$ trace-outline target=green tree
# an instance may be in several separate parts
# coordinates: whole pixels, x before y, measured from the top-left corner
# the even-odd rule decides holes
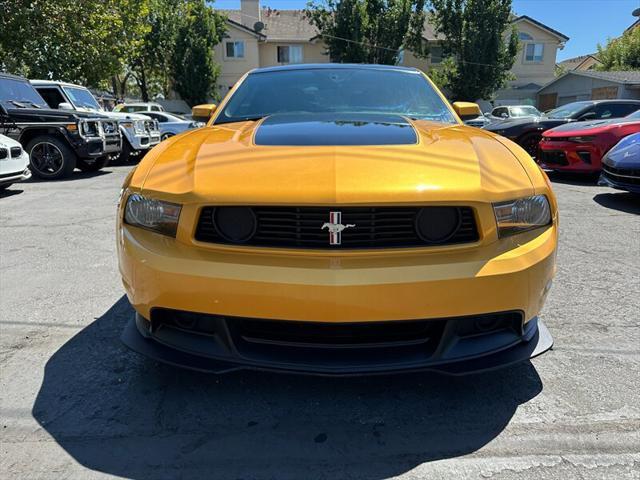
[[[636,27],[624,33],[621,37],[614,39],[608,39],[606,46],[598,45],[598,57],[602,64],[597,67],[598,70],[613,71],[617,71],[640,70],[640,27]]]
[[[519,46],[517,32],[514,27],[510,28],[511,0],[432,0],[433,11],[430,18],[437,32],[447,39],[443,42],[444,52],[449,58],[443,62],[442,70],[432,75],[439,85],[449,91],[453,100],[464,100],[489,99],[497,89],[502,88],[511,77],[510,69],[513,65]]]
[[[426,0],[311,0],[307,5],[306,14],[311,23],[317,27],[326,45],[332,61],[344,63],[360,63],[395,64],[402,48],[410,50],[420,57],[426,55],[428,50],[422,36],[426,14]]]
[[[214,60],[213,47],[220,42],[225,30],[225,19],[211,8],[205,0],[193,0],[188,3],[185,13],[184,21],[178,30],[177,39],[172,60],[172,72],[175,89],[186,102],[190,105],[207,102],[208,98],[216,98],[216,83],[219,73],[219,67]]]
[[[3,0],[0,24],[0,63],[3,68],[35,78],[43,78],[69,81],[91,86],[97,86],[123,69],[126,58],[133,56],[142,45],[142,39],[150,27],[143,22],[148,10],[148,0],[63,0],[34,2],[30,0]]]
[[[185,0],[149,0],[149,11],[145,21],[150,27],[144,38],[142,47],[134,58],[129,59],[127,72],[135,81],[143,101],[149,101],[152,94],[157,93],[163,93],[165,97],[169,95],[172,87],[171,68],[176,45],[178,32],[183,23],[188,4]]]

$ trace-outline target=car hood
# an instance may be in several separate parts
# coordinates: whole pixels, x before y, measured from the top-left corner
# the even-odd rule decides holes
[[[96,112],[89,112],[51,109],[39,108],[14,108],[7,110],[10,116],[18,118],[31,118],[36,121],[43,122],[52,121],[50,122],[73,121],[77,119],[105,119],[106,115]]]
[[[616,118],[618,119],[605,119],[584,121],[578,122],[574,122],[559,126],[545,132],[545,136],[557,137],[570,135],[596,134],[609,128],[613,128],[619,125],[634,123],[640,125],[640,120],[634,119]]]
[[[98,111],[86,109],[77,109],[78,112],[91,113],[102,115],[112,119],[120,121],[133,120],[150,120],[150,117],[138,114],[132,113],[121,112],[111,111],[103,111],[105,110]]]
[[[545,117],[523,117],[521,118],[505,120],[491,123],[484,127],[486,130],[493,131],[500,131],[514,128],[513,129],[525,127],[530,127],[534,128],[539,127],[551,128],[553,126],[560,125],[569,122],[569,119],[552,119]]]
[[[454,201],[458,202],[495,201],[531,194],[533,188],[525,169],[504,142],[497,140],[495,135],[470,127],[425,121],[412,121],[396,116],[325,119],[316,115],[303,118],[271,117],[259,122],[249,121],[217,125],[190,131],[160,144],[138,168],[137,177],[143,179],[143,191],[164,193],[182,203],[336,204]]]
[[[0,147],[9,148],[14,147],[21,146],[21,144],[15,140],[4,135],[0,135]]]

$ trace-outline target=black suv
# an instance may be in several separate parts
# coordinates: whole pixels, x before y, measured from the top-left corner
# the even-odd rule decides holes
[[[541,117],[517,118],[491,123],[482,128],[506,137],[521,145],[534,159],[538,152],[538,145],[542,137],[543,132],[550,129],[570,122],[624,117],[640,109],[640,100],[590,100],[570,103],[559,107],[545,114]]]
[[[30,156],[30,168],[36,176],[47,179],[58,179],[70,175],[76,167],[84,171],[96,171],[106,166],[110,157],[120,153],[122,141],[117,121],[96,113],[70,112],[62,110],[52,110],[28,81],[24,78],[0,72],[0,133],[15,139],[21,143]]]

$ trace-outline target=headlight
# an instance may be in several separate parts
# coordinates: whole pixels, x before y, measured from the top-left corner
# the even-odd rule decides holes
[[[581,143],[588,143],[592,142],[595,138],[595,136],[575,136],[573,137],[568,137],[568,141],[572,142]]]
[[[80,130],[82,135],[86,137],[95,137],[99,136],[98,123],[94,121],[83,121],[80,125]]]
[[[130,195],[127,199],[124,216],[125,223],[154,231],[169,236],[175,237],[181,209],[181,205],[148,198],[136,193]]]
[[[494,211],[497,223],[499,237],[503,237],[520,233],[551,224],[551,213],[549,203],[547,197],[543,195],[538,195],[529,197],[493,204]]]
[[[145,121],[143,120],[137,120],[135,121],[134,122],[134,128],[135,132],[141,134],[141,133],[145,133]]]

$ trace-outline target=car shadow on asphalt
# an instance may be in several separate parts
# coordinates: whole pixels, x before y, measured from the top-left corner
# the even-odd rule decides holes
[[[599,175],[599,173],[595,174],[581,174],[569,172],[558,172],[552,171],[547,173],[549,179],[554,183],[558,183],[570,185],[589,186],[597,186]]]
[[[78,333],[53,354],[45,366],[44,379],[32,410],[33,417],[72,458],[89,469],[132,479],[195,478],[281,478],[355,478],[380,479],[402,474],[423,463],[473,453],[496,437],[508,424],[518,407],[542,392],[542,382],[530,361],[495,372],[462,377],[421,374],[347,378],[313,377],[246,371],[219,376],[196,373],[158,364],[127,350],[118,338],[133,310],[124,296],[102,316]]]
[[[610,209],[633,214],[640,215],[640,195],[624,192],[620,192],[618,193],[606,193],[598,194],[593,197],[593,200],[600,205]]]
[[[12,196],[17,195],[23,193],[24,190],[15,187],[15,186],[11,186],[5,189],[0,189],[0,198],[3,198]]]

